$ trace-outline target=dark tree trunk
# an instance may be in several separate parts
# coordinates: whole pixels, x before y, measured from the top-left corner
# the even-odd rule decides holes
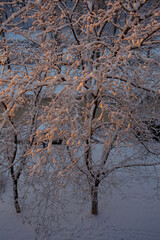
[[[94,215],[98,215],[98,188],[99,182],[97,181],[93,187],[92,185],[90,189],[91,191],[91,213]]]
[[[21,211],[18,199],[18,181],[17,180],[13,180],[13,190],[14,204],[17,214],[18,213],[22,212]]]
[[[98,189],[94,187],[92,187],[91,190],[91,205],[92,203],[91,209],[91,213],[94,215],[98,215]]]

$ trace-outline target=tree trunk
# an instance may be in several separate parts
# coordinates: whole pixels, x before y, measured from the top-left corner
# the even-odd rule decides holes
[[[98,186],[91,186],[91,205],[92,203],[91,208],[91,213],[94,215],[98,215]]]
[[[13,190],[14,204],[17,214],[18,213],[22,212],[21,211],[19,204],[18,197],[18,181],[17,180],[13,180]]]

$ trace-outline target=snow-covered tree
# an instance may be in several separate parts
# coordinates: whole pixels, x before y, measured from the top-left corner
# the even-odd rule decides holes
[[[22,142],[24,137],[28,139],[25,143],[26,151],[19,150],[22,154],[21,160],[26,156],[36,156],[39,160],[34,167],[34,172],[43,170],[45,166],[49,163],[57,177],[67,176],[68,178],[78,172],[85,176],[90,188],[93,214],[98,214],[98,188],[104,178],[108,178],[111,174],[119,169],[125,168],[155,166],[159,165],[157,145],[153,141],[159,141],[160,132],[159,125],[160,114],[159,109],[159,37],[159,3],[155,1],[136,0],[94,1],[76,0],[72,1],[54,0],[29,2],[24,5],[18,5],[15,12],[1,24],[0,31],[5,31],[6,35],[12,34],[12,38],[18,35],[20,40],[15,41],[11,39],[5,40],[5,46],[1,43],[1,54],[3,61],[0,81],[2,94],[0,98],[1,106],[1,116],[0,120],[2,132],[7,129],[10,133],[3,135],[3,141],[7,141],[8,136],[17,137],[17,143]],[[115,159],[112,154],[116,148],[122,150],[124,145],[138,150],[141,145],[141,154],[134,158],[123,156]],[[22,120],[16,120],[16,116],[24,105],[26,110]],[[12,161],[6,162],[12,168],[22,161]],[[7,157],[16,160],[15,152],[11,153]],[[7,143],[3,148],[6,156],[8,152]],[[144,157],[148,153],[155,158]],[[15,140],[11,140],[12,144],[16,145]],[[10,61],[8,69],[7,57]]]

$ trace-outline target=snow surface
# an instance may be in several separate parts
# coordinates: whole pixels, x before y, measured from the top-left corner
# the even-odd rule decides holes
[[[24,225],[22,222],[20,217],[16,215],[13,208],[11,209],[9,205],[1,200],[0,203],[0,239],[3,240],[30,240],[34,239],[34,232],[29,225]]]
[[[92,216],[90,213],[90,203],[88,200],[84,200],[84,204],[79,202],[72,204],[70,212],[65,213],[65,217],[68,221],[64,221],[64,216],[59,215],[59,224],[50,237],[46,238],[40,236],[36,237],[33,227],[25,223],[23,223],[21,214],[16,216],[12,202],[12,191],[8,186],[6,191],[0,195],[0,240],[160,240],[160,202],[154,194],[155,180],[154,178],[150,180],[144,180],[144,175],[142,182],[139,177],[133,176],[130,182],[124,181],[121,193],[115,189],[109,194],[103,192],[103,195],[100,194],[99,205],[99,216]]]

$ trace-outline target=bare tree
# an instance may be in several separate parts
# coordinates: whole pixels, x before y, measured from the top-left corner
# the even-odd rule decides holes
[[[16,11],[12,16],[2,23],[1,29],[5,28],[15,34],[20,34],[25,39],[21,42],[22,48],[16,41],[11,45],[8,41],[9,57],[14,69],[3,69],[0,81],[3,94],[0,99],[4,107],[1,116],[2,130],[12,114],[16,116],[16,112],[19,108],[18,101],[28,93],[34,103],[34,108],[24,115],[29,117],[31,134],[30,148],[28,154],[39,156],[38,168],[43,168],[48,161],[52,161],[52,167],[57,169],[57,176],[65,174],[69,177],[74,173],[78,171],[86,177],[90,189],[93,214],[98,214],[98,188],[103,179],[119,169],[152,166],[156,167],[160,163],[158,159],[159,153],[154,144],[154,137],[159,142],[159,112],[157,108],[159,104],[159,55],[157,51],[159,47],[159,10],[156,5],[147,4],[147,1],[73,1],[54,0],[30,3]],[[132,159],[128,157],[112,159],[112,153],[117,145],[121,148],[123,142],[125,146],[129,145],[134,146],[141,145],[145,154],[154,156],[154,158],[138,158]],[[21,17],[21,21],[25,23],[26,19],[32,23],[32,28],[25,30],[16,21],[17,17]],[[37,104],[36,95],[48,103],[46,104]],[[38,118],[40,128],[36,125],[34,112],[38,112]],[[95,151],[99,151],[99,156],[94,157]],[[22,127],[27,123],[21,122]],[[148,57],[148,49],[150,49],[150,53]],[[27,106],[31,106],[29,101]]]
[[[24,95],[23,97],[17,98],[16,102],[19,106],[16,113],[12,112],[6,114],[6,120],[4,124],[3,128],[1,132],[1,152],[5,161],[3,161],[3,171],[9,169],[12,180],[13,186],[13,191],[14,205],[17,213],[21,212],[19,201],[18,185],[19,179],[27,162],[27,153],[30,149],[34,143],[35,131],[36,131],[38,114],[38,107],[40,103],[39,95],[42,88],[35,92],[35,96],[31,99]],[[7,111],[7,104],[2,101],[2,105],[5,111]]]

